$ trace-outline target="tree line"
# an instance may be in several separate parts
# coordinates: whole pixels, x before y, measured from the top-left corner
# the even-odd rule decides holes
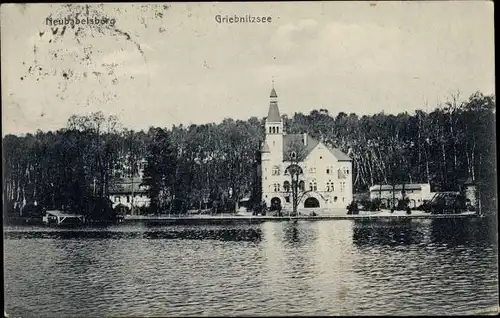
[[[94,207],[89,207],[89,202],[105,204],[112,184],[120,180],[124,173],[136,174],[140,160],[146,160],[143,181],[148,187],[153,211],[172,209],[171,202],[178,201],[186,208],[203,207],[214,202],[236,201],[247,196],[258,201],[260,190],[256,172],[259,162],[259,147],[264,138],[264,120],[253,117],[245,121],[225,119],[220,123],[184,126],[180,125],[167,128],[152,127],[147,131],[133,131],[122,127],[116,117],[97,112],[84,116],[71,116],[65,128],[52,132],[38,132],[24,136],[6,135],[3,139],[4,194],[4,211],[11,210],[21,202],[36,202],[40,206],[63,207],[99,214]],[[356,193],[366,191],[374,184],[385,184],[429,182],[435,191],[456,191],[460,183],[469,178],[475,181],[486,204],[496,207],[496,177],[495,96],[484,96],[479,92],[462,101],[456,96],[429,112],[418,110],[413,114],[406,112],[397,115],[381,113],[361,116],[341,112],[334,115],[323,109],[312,111],[308,114],[296,113],[292,117],[282,116],[287,133],[307,133],[330,146],[339,148],[353,159],[353,186]]]

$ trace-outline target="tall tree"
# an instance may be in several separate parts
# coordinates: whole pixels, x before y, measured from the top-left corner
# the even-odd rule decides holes
[[[164,203],[168,200],[172,201],[175,197],[173,190],[176,162],[176,155],[171,143],[168,132],[161,128],[153,129],[153,136],[151,141],[148,146],[147,150],[146,165],[144,171],[144,184],[148,187],[148,192],[151,202],[150,209],[155,213],[165,208]]]

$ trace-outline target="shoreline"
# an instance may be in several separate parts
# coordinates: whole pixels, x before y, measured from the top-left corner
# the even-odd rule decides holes
[[[210,216],[127,216],[118,224],[126,225],[142,223],[151,224],[212,224],[253,223],[297,221],[315,221],[354,220],[381,221],[398,221],[420,219],[453,219],[476,218],[484,218],[476,213],[448,214],[392,214],[379,213],[377,214],[334,215],[304,216],[285,216],[281,217],[269,216],[250,216],[242,215]]]
[[[39,226],[55,228],[84,228],[90,226],[105,227],[111,225],[119,226],[124,225],[133,225],[137,224],[146,225],[220,225],[243,224],[260,224],[266,222],[330,221],[353,220],[357,221],[378,222],[398,222],[416,220],[451,219],[478,219],[489,217],[485,215],[480,215],[474,212],[467,212],[456,214],[433,214],[421,212],[413,213],[408,215],[403,211],[396,211],[392,213],[383,210],[378,212],[373,212],[361,211],[360,214],[338,214],[320,215],[312,216],[308,215],[290,216],[262,216],[230,214],[222,215],[154,215],[147,216],[141,215],[127,215],[122,219],[115,222],[87,222],[83,224],[75,225],[47,225],[40,221],[34,222],[34,220],[29,221],[4,222],[4,226]]]

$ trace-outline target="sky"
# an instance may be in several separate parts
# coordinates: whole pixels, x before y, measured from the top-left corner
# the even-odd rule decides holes
[[[484,1],[393,2],[293,2],[130,4],[5,4],[1,6],[2,106],[2,134],[22,134],[30,132],[55,130],[65,127],[69,116],[101,111],[106,115],[117,115],[124,127],[136,130],[157,126],[200,124],[221,121],[225,118],[242,119],[266,117],[273,78],[281,113],[291,116],[296,112],[308,113],[314,109],[326,109],[333,115],[341,112],[368,115],[381,112],[396,113],[418,109],[430,110],[459,93],[459,99],[466,99],[473,93],[494,94],[494,30],[493,3]],[[70,26],[50,26],[47,18],[73,18],[113,18],[115,23]],[[270,16],[271,23],[217,23],[216,16]]]

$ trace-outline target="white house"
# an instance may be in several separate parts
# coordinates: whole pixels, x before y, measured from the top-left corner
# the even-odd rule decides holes
[[[418,184],[413,183],[409,184],[398,184],[393,187],[393,185],[375,185],[369,188],[371,200],[377,199],[381,199],[383,203],[387,206],[391,206],[394,198],[394,205],[397,205],[399,200],[403,200],[403,187],[404,189],[404,197],[409,199],[410,207],[417,207],[423,204],[425,200],[431,200],[435,193],[431,193],[430,184],[426,183],[420,183]]]
[[[293,162],[301,167],[303,172],[299,179],[299,208],[346,208],[353,200],[352,179],[352,159],[338,149],[329,147],[322,142],[313,138],[306,133],[302,134],[287,134],[283,126],[283,122],[278,107],[277,95],[274,87],[271,92],[269,110],[265,125],[265,139],[261,147],[261,174],[262,198],[268,206],[278,203],[286,210],[293,208],[293,204],[291,188],[291,177],[286,170]],[[300,143],[301,151],[304,159],[299,162],[295,162],[295,150]]]
[[[112,207],[114,208],[120,204],[126,207],[132,212],[132,205],[134,208],[149,207],[150,200],[147,194],[147,189],[145,186],[141,185],[142,181],[142,177],[136,177],[132,178],[124,178],[117,182],[113,184],[109,190],[109,197],[112,202]]]

